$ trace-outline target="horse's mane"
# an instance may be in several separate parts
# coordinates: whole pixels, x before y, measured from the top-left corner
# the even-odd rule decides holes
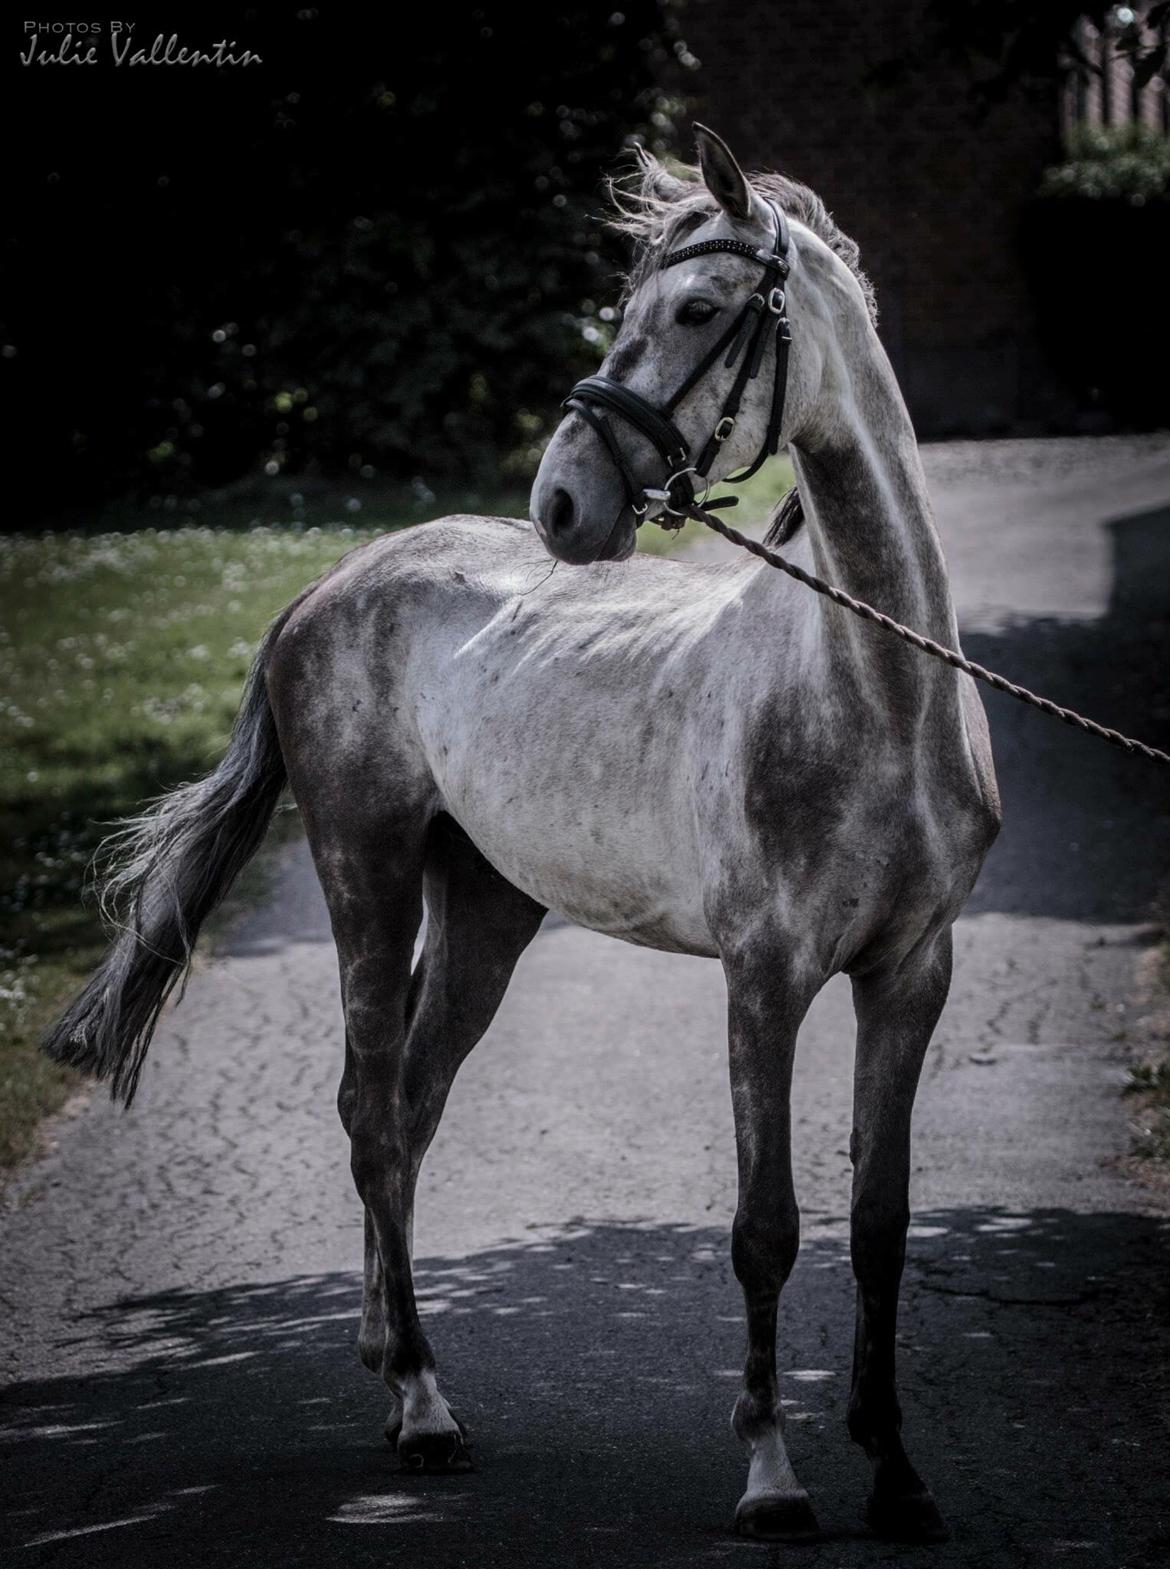
[[[676,165],[670,171],[647,154],[642,154],[637,169],[608,183],[615,212],[610,226],[631,237],[635,245],[634,261],[625,279],[623,299],[627,299],[655,268],[662,253],[675,247],[684,233],[718,210],[696,166]],[[775,172],[757,172],[747,176],[753,188],[818,237],[843,261],[860,285],[870,320],[876,324],[877,308],[873,285],[861,266],[859,245],[839,227],[819,196],[807,186]],[[791,539],[803,523],[803,507],[795,486],[781,499],[770,520],[766,544],[782,544]]]

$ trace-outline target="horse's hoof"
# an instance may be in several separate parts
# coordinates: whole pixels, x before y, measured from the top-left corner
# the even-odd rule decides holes
[[[950,1533],[930,1492],[924,1491],[919,1493],[882,1497],[871,1495],[867,1507],[867,1519],[870,1529],[878,1536],[889,1540],[920,1543],[936,1543],[948,1540]]]
[[[764,1494],[742,1499],[736,1511],[735,1528],[738,1535],[766,1541],[800,1542],[811,1541],[819,1536],[818,1525],[807,1494],[799,1493],[794,1495]]]
[[[417,1433],[403,1439],[400,1428],[396,1435],[396,1445],[400,1468],[404,1471],[420,1474],[450,1474],[470,1471],[474,1468],[464,1432],[460,1429],[435,1433]]]

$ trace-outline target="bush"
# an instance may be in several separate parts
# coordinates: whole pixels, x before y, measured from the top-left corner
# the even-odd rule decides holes
[[[1123,201],[1135,206],[1170,198],[1170,137],[1138,123],[1120,127],[1077,126],[1070,135],[1066,162],[1046,170],[1041,189],[1041,196],[1080,198],[1095,201]]]
[[[124,495],[185,497],[251,476],[319,476],[385,484],[422,475],[431,486],[498,481],[500,459],[520,478],[533,464],[571,382],[595,367],[610,328],[605,306],[624,256],[604,232],[602,178],[634,134],[665,150],[678,107],[657,86],[671,58],[689,59],[671,36],[671,6],[638,0],[622,5],[510,6],[479,0],[412,8],[406,32],[399,11],[282,7],[233,15],[229,34],[264,56],[262,68],[212,73],[152,71],[113,81],[108,70],[73,73],[67,100],[51,97],[48,73],[19,72],[7,108],[23,148],[6,195],[8,321],[0,370],[10,392],[3,433],[34,485],[20,519]],[[183,24],[184,42],[218,36],[211,14]]]

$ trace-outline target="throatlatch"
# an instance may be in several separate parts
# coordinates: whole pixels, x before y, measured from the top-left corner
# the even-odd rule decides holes
[[[778,206],[767,201],[776,223],[772,250],[734,239],[711,239],[668,253],[658,265],[661,271],[703,255],[722,252],[749,257],[764,264],[763,278],[736,318],[666,403],[659,408],[621,383],[597,374],[577,382],[562,406],[581,415],[601,438],[623,481],[629,504],[640,522],[654,500],[682,525],[689,509],[699,505],[707,510],[738,504],[735,496],[707,500],[710,488],[709,471],[721,446],[734,430],[747,384],[758,376],[773,323],[775,340],[775,376],[771,410],[764,441],[753,463],[723,482],[735,484],[749,479],[778,448],[785,401],[790,335],[784,283],[790,272],[788,224]],[[739,364],[733,384],[711,435],[693,462],[687,441],[673,421],[677,407],[707,373],[713,369],[722,355],[725,369]],[[663,459],[667,474],[660,488],[639,486],[606,413],[617,413],[649,440]],[[696,499],[694,479],[703,481],[703,495]]]

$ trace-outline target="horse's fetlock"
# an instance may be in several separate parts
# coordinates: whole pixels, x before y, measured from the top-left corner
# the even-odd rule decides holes
[[[867,1454],[871,1454],[872,1434],[870,1421],[861,1400],[855,1394],[850,1400],[847,1412],[847,1428],[850,1438],[864,1449]]]
[[[783,1414],[779,1399],[772,1393],[764,1395],[745,1390],[738,1397],[732,1413],[731,1424],[735,1436],[742,1442],[751,1443],[770,1430],[783,1428]]]
[[[860,1445],[871,1459],[877,1460],[890,1455],[891,1451],[901,1452],[900,1432],[902,1421],[901,1409],[894,1391],[890,1389],[883,1392],[867,1389],[858,1385],[851,1395],[847,1412],[847,1429],[852,1440]]]
[[[375,1374],[384,1376],[385,1344],[385,1333],[375,1334],[367,1333],[364,1324],[358,1335],[357,1348],[359,1360],[366,1369]]]
[[[436,1361],[431,1347],[421,1327],[415,1327],[401,1331],[392,1351],[387,1357],[385,1363],[386,1380],[393,1391],[401,1396],[403,1392],[402,1381],[417,1378],[428,1373],[433,1374],[436,1367]]]

